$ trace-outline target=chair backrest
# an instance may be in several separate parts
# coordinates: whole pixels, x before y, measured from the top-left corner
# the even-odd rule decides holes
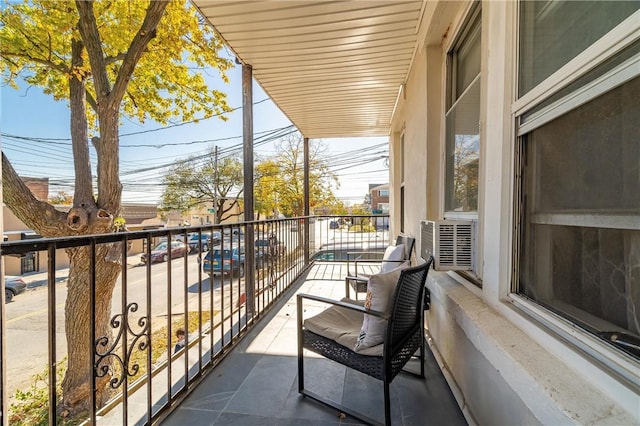
[[[395,376],[402,366],[415,350],[415,344],[420,345],[424,335],[422,330],[424,310],[424,296],[426,280],[429,269],[433,263],[433,256],[428,261],[420,265],[402,270],[392,301],[390,315],[388,320],[384,350],[384,356],[392,363],[402,360],[402,365],[389,365],[391,377]]]
[[[415,243],[415,238],[400,234],[399,234],[396,239],[395,245],[404,244],[404,260],[410,260],[411,256]]]

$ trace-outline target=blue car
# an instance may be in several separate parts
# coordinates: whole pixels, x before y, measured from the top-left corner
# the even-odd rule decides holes
[[[239,246],[231,249],[218,247],[212,248],[206,255],[203,260],[203,271],[211,276],[215,274],[232,274],[238,276],[244,276],[244,271],[245,253],[244,246]]]

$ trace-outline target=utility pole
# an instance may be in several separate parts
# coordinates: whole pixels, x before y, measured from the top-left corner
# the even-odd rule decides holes
[[[252,65],[242,63],[242,88],[243,110],[243,152],[244,174],[244,219],[247,223],[245,230],[245,267],[249,266],[251,269],[245,273],[246,299],[246,309],[248,317],[253,317],[255,309],[255,284],[254,265],[255,261],[254,240],[254,228],[252,222],[254,219],[254,181],[253,162],[254,158],[253,147],[253,118]]]

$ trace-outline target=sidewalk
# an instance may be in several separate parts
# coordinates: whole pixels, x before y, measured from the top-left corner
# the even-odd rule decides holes
[[[27,285],[27,290],[45,286],[47,285],[48,277],[48,271],[42,271],[38,272],[32,272],[24,274],[20,276]],[[55,271],[55,279],[56,283],[66,282],[68,277],[69,267],[65,268],[60,268]],[[127,257],[127,267],[132,268],[141,265],[140,258],[140,253],[134,254]]]

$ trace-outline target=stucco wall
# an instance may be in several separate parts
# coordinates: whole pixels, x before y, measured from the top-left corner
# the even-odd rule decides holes
[[[390,187],[394,189],[390,191],[391,198],[390,204],[396,208],[396,212],[400,212],[400,188],[404,185],[404,234],[418,238],[420,234],[419,222],[426,217],[427,207],[427,201],[425,195],[427,180],[427,128],[426,124],[427,106],[425,101],[427,97],[427,83],[424,77],[426,70],[426,60],[425,49],[417,51],[412,70],[399,98],[396,109],[393,137],[391,138],[393,163]],[[392,216],[395,229],[391,232],[400,232],[400,218],[397,214]],[[402,152],[401,139],[404,134],[404,152]],[[404,179],[402,175],[402,155],[404,159]],[[416,247],[416,254],[420,248]]]
[[[481,136],[480,193],[478,217],[478,228],[481,288],[450,272],[431,272],[428,285],[432,295],[432,305],[426,319],[433,349],[469,421],[480,424],[640,424],[640,399],[610,372],[516,307],[510,297],[513,208],[514,120],[511,114],[514,82],[514,48],[517,2],[482,2],[482,52],[480,132]],[[407,82],[399,98],[392,124],[391,141],[391,181],[393,233],[399,232],[400,188],[405,185],[405,233],[419,238],[421,219],[443,220],[443,179],[445,72],[446,52],[471,3],[467,2],[428,2],[421,33],[425,40],[417,51]],[[400,135],[405,132],[405,182],[400,177]]]

